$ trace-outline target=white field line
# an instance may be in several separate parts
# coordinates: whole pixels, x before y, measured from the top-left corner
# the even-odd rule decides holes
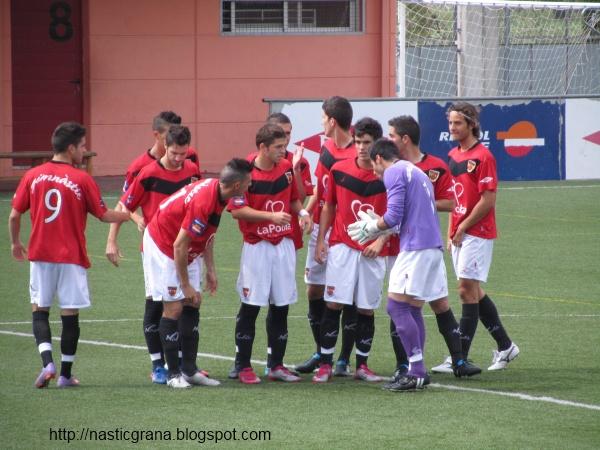
[[[506,318],[587,318],[600,318],[600,314],[517,314],[502,314],[501,317]],[[80,319],[78,323],[107,323],[130,322],[138,322],[142,321],[142,318],[123,318],[119,319]],[[201,316],[201,320],[233,320],[237,318],[234,316],[212,316],[205,317]],[[26,321],[8,321],[0,322],[0,326],[5,325],[31,325],[31,320]],[[306,319],[306,315],[290,315],[287,319]],[[423,317],[428,318],[434,318],[434,314],[423,314]],[[61,320],[53,320],[48,322],[54,324],[61,324]]]
[[[559,405],[586,409],[600,411],[600,405],[582,403],[558,399],[552,397],[544,396],[540,397],[522,393],[498,391],[483,389],[463,387],[454,385],[446,385],[432,382],[431,386],[445,389],[501,396],[520,399],[520,400],[545,402]],[[84,344],[99,346],[147,351],[146,347],[135,345],[121,344],[110,342],[87,340],[79,340],[79,343]],[[234,361],[233,357],[207,353],[198,353],[198,356],[217,360]],[[0,330],[0,334],[23,337],[33,338],[33,334],[16,332],[12,331]],[[267,362],[258,360],[250,360],[253,364],[265,366]],[[54,337],[53,340],[60,341],[60,337]]]

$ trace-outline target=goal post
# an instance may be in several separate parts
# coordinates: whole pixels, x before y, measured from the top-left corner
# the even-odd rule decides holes
[[[438,0],[398,0],[398,97],[492,97],[515,96],[600,95],[600,4],[532,1]]]

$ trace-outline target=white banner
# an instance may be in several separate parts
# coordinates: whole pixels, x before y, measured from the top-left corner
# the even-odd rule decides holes
[[[572,179],[600,179],[600,99],[567,99],[565,108],[565,175],[567,180]]]

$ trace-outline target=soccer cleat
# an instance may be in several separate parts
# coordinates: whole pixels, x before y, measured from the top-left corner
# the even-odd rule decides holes
[[[241,368],[237,363],[234,363],[230,369],[228,373],[228,378],[231,379],[238,379]]]
[[[335,368],[333,374],[336,377],[346,377],[351,376],[351,370],[349,365],[346,361],[342,359],[338,359],[336,363]]]
[[[391,378],[392,381],[396,381],[400,379],[400,378],[408,373],[408,366],[407,366],[403,364],[399,366],[398,366],[393,374]]]
[[[167,386],[178,389],[190,388],[193,386],[185,380],[182,374],[179,374],[168,379],[167,382]]]
[[[244,384],[257,384],[261,382],[261,380],[256,374],[252,368],[253,367],[247,367],[242,369],[241,369],[239,373],[239,381]]]
[[[507,349],[503,351],[494,351],[493,356],[492,365],[488,367],[487,371],[492,371],[505,369],[508,363],[515,359],[519,355],[520,351],[519,347],[515,344],[511,342],[511,346]]]
[[[431,371],[434,373],[453,373],[452,363],[452,359],[449,355],[444,361],[443,363],[439,365],[432,368]]]
[[[56,375],[56,371],[54,363],[50,362],[43,368],[38,376],[35,381],[34,386],[37,388],[44,388],[48,386],[50,380],[54,379]]]
[[[80,381],[74,376],[72,376],[69,378],[63,377],[65,376],[60,376],[57,382],[57,387],[62,388],[72,387],[76,387],[80,385]]]
[[[293,373],[283,365],[279,365],[269,370],[270,371],[268,375],[269,379],[273,381],[296,382],[301,381],[301,378],[297,375]]]
[[[417,377],[413,375],[403,375],[399,380],[384,384],[382,388],[386,390],[397,392],[403,392],[421,390],[425,388],[426,382],[426,377]]]
[[[332,375],[332,368],[330,364],[321,364],[317,372],[312,378],[312,382],[315,383],[325,383],[331,379]]]
[[[210,378],[203,372],[205,371],[198,370],[193,375],[189,376],[184,373],[182,375],[185,380],[190,384],[200,386],[217,386],[221,384],[218,380]]]
[[[377,375],[365,364],[361,364],[354,375],[354,379],[369,382],[377,382],[384,381],[382,377]]]
[[[318,367],[320,359],[320,354],[314,353],[311,357],[299,365],[295,365],[295,370],[300,373],[311,373],[315,371]]]
[[[458,378],[465,377],[470,377],[481,373],[481,369],[473,364],[468,360],[460,360],[458,364],[453,367],[453,372],[454,376]]]
[[[158,366],[153,369],[153,370],[151,374],[151,379],[153,383],[160,384],[167,384],[168,372],[164,367]]]

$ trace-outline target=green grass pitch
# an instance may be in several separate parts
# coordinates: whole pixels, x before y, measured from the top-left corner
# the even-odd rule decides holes
[[[198,447],[208,431],[232,432],[269,431],[270,441],[207,441],[202,445],[223,448],[485,448],[580,449],[600,447],[600,181],[581,182],[501,183],[496,211],[500,236],[495,244],[491,276],[485,288],[497,305],[510,336],[521,347],[521,354],[505,371],[483,374],[471,380],[458,380],[450,375],[433,375],[432,385],[423,392],[399,394],[382,391],[381,386],[343,379],[316,386],[307,375],[300,384],[288,385],[266,381],[256,386],[245,386],[225,378],[234,352],[234,317],[239,306],[235,291],[241,236],[229,213],[225,213],[216,239],[216,260],[219,279],[218,295],[203,297],[199,365],[224,383],[218,388],[196,388],[181,392],[154,385],[149,380],[150,365],[142,332],[144,294],[138,235],[132,224],[124,225],[119,239],[126,259],[116,269],[103,257],[107,227],[90,216],[87,229],[88,249],[93,266],[88,273],[93,306],[81,313],[81,338],[73,371],[83,384],[77,389],[59,390],[53,382],[47,390],[35,390],[32,385],[41,365],[31,332],[27,265],[12,260],[7,235],[0,242],[0,369],[0,446],[4,448],[65,448],[69,430],[77,435],[94,432],[99,440],[69,442],[73,448],[143,448]],[[314,349],[306,317],[307,307],[302,278],[305,250],[298,254],[298,303],[290,308],[289,339],[286,361],[290,365],[304,360]],[[383,305],[376,314],[376,334],[369,364],[377,373],[391,375],[395,364],[388,335],[388,319]],[[425,356],[428,368],[440,363],[447,354],[430,309],[424,308],[428,333]],[[470,355],[483,369],[490,365],[493,340],[480,324]],[[259,316],[253,357],[261,375],[265,358],[264,311]],[[461,315],[452,268],[447,254],[450,300],[457,318]],[[0,218],[6,228],[11,194],[0,194]],[[115,204],[117,192],[104,193],[108,204]],[[26,243],[29,229],[28,217],[24,217],[23,238]],[[60,360],[60,342],[54,341],[54,359]],[[177,431],[197,432],[177,441]],[[52,323],[54,337],[60,337],[60,323]],[[57,308],[51,312],[51,321],[59,320]],[[48,240],[70,238],[66,236],[48,236]],[[172,440],[163,440],[169,431]],[[447,219],[441,218],[443,230]]]

